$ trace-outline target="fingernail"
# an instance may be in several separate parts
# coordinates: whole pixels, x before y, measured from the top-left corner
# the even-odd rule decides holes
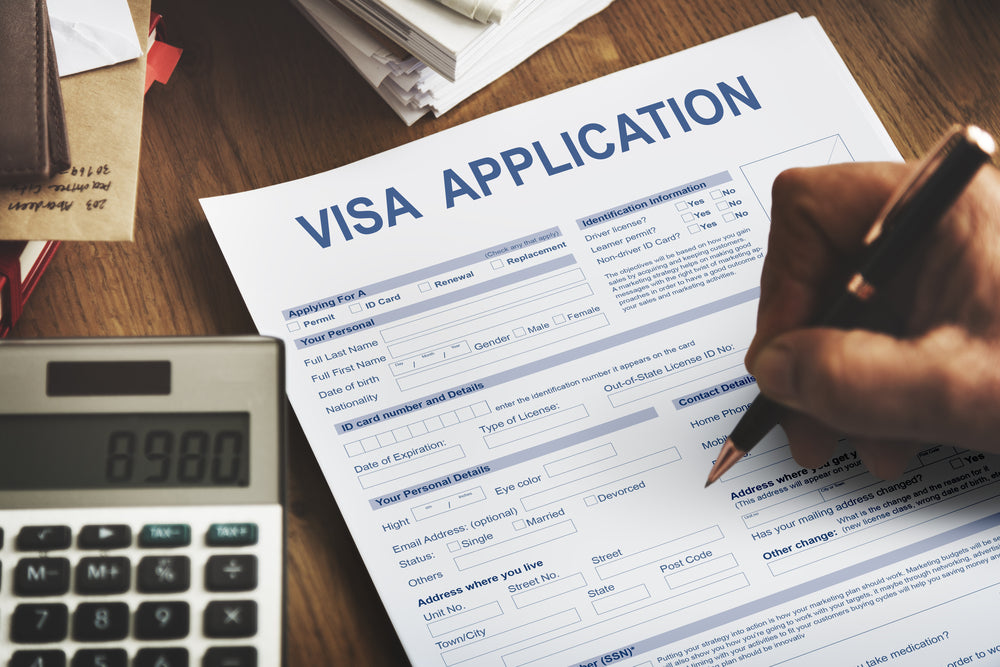
[[[777,343],[762,348],[758,354],[752,371],[757,380],[761,392],[773,399],[783,401],[791,400],[795,395],[793,359],[790,349]]]

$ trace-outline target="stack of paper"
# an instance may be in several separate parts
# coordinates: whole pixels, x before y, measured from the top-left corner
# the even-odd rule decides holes
[[[504,16],[502,22],[484,23],[466,17],[432,0],[394,0],[390,2],[370,0],[340,0],[343,8],[331,0],[295,0],[304,13],[328,38],[407,124],[411,124],[430,111],[439,116],[473,93],[508,71],[539,49],[587,18],[607,7],[612,0],[523,0]],[[369,24],[383,33],[392,43],[373,33]]]

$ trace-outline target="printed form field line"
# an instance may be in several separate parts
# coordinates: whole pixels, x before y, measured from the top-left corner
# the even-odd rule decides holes
[[[544,635],[581,622],[580,614],[574,609],[568,609],[561,612],[533,619],[521,625],[497,632],[482,640],[453,649],[441,652],[441,658],[448,667],[479,658],[488,654],[536,640]],[[524,632],[514,632],[520,630]]]
[[[979,496],[979,498],[961,506],[951,501],[957,497],[952,495],[948,501],[926,506],[914,511],[923,514],[922,520],[913,521],[913,511],[887,517],[871,524],[862,530],[837,535],[772,561],[768,561],[768,568],[775,576],[789,573],[795,570],[836,556],[840,556],[856,549],[868,547],[874,542],[887,539],[925,526],[946,517],[956,514],[969,507],[980,503],[992,501],[995,497],[987,488],[1000,482],[994,481],[967,491],[959,496],[970,494]],[[896,528],[899,520],[904,518],[912,522],[901,528]],[[857,535],[864,538],[859,542],[852,538]]]
[[[474,350],[467,339],[476,336],[480,339],[488,338],[491,330],[515,330],[515,324],[530,318],[546,327],[551,326],[556,313],[562,312],[568,305],[594,295],[593,290],[589,284],[581,284],[543,295],[536,299],[529,299],[505,308],[438,329],[425,335],[418,335],[398,343],[388,345],[389,355],[394,361],[388,367],[395,377],[418,368],[427,354],[440,350],[471,355]]]
[[[521,365],[505,369],[478,379],[484,388],[493,388],[502,384],[547,371],[563,364],[603,352],[662,332],[669,329],[693,322],[754,301],[759,298],[759,287],[754,287],[689,309],[608,337],[591,341]],[[413,398],[406,403],[385,407],[378,412],[355,415],[352,421],[361,422],[387,413],[392,414],[413,403],[425,404],[430,399],[436,399],[441,393],[437,392],[425,396]],[[335,426],[338,433],[346,433],[343,422]]]
[[[537,585],[523,592],[514,594],[510,597],[516,608],[521,608],[552,599],[560,595],[586,587],[587,583],[582,573],[578,572],[543,584]]]
[[[521,504],[526,511],[532,511],[553,503],[603,488],[629,478],[681,460],[678,450],[674,446],[615,466],[606,468],[597,473],[592,474],[522,497]]]
[[[481,417],[492,412],[487,401],[479,401],[474,403],[451,410],[433,415],[391,430],[373,434],[344,445],[345,451],[350,458],[372,452],[380,448],[397,444],[476,418]]]
[[[613,457],[618,454],[613,444],[608,443],[544,464],[543,469],[550,478],[569,473],[575,470],[583,471],[588,466],[592,466]]]
[[[743,364],[728,365],[695,377],[691,377],[664,387],[664,383],[687,377],[690,371],[716,365],[721,361],[727,361],[730,356],[745,353],[746,348],[740,348],[724,354],[702,360],[670,372],[666,375],[613,392],[607,396],[612,407],[620,407],[629,403],[649,398],[722,373],[736,368],[743,369]]]
[[[697,605],[749,587],[749,581],[740,573],[670,598],[625,611],[617,615],[575,629],[567,633],[502,656],[505,667],[517,667],[533,663],[546,664],[559,653],[585,644],[599,642],[620,632],[634,628],[637,624],[636,614],[643,611],[643,618],[638,623],[663,625],[664,618],[677,614]]]
[[[752,529],[790,515],[798,513],[805,509],[824,503],[821,492],[817,489],[781,501],[763,509],[744,514],[742,518],[746,527]]]
[[[483,439],[488,448],[495,448],[516,442],[523,442],[533,436],[539,435],[545,432],[589,417],[589,413],[584,405],[580,404],[572,407],[556,411],[531,420],[519,426],[504,429],[494,434],[487,434]]]
[[[607,594],[591,602],[596,613],[599,615],[618,610],[630,605],[650,598],[651,594],[645,584],[639,584],[616,593]]]
[[[599,577],[603,580],[655,563],[669,560],[675,556],[699,548],[706,546],[725,537],[718,524],[704,529],[648,548],[597,566],[595,569]]]
[[[606,437],[614,433],[651,420],[658,416],[654,408],[648,408],[607,421],[555,439],[551,441],[482,462],[477,470],[477,474],[493,474],[515,465],[557,452],[587,441]],[[456,475],[461,479],[465,479],[464,471],[459,470],[445,476],[415,482],[411,485],[382,496],[369,499],[369,505],[373,510],[392,506],[400,502],[420,500],[409,492],[414,489],[424,489],[428,491],[445,487],[451,484]]]
[[[491,343],[480,350],[460,358],[446,359],[413,373],[397,378],[397,386],[404,391],[439,382],[448,378],[466,374],[470,371],[492,366],[509,365],[511,358],[540,350],[546,347],[567,341],[577,336],[610,326],[610,322],[605,314],[597,312],[588,316],[571,319],[554,328],[544,330],[531,336],[518,338],[511,333],[506,333],[496,336],[502,341],[495,344]]]
[[[462,555],[457,556],[453,559],[458,570],[464,570],[530,549],[576,533],[577,529],[573,521],[568,519],[528,533],[523,534]]]
[[[665,575],[664,578],[669,588],[678,589],[738,567],[738,563],[732,552],[707,561],[703,561],[676,572]]]
[[[305,336],[295,339],[296,349],[303,349],[349,338],[372,329],[380,330],[397,322],[404,322],[440,307],[448,307],[467,299],[505,289],[536,277],[545,275],[576,264],[574,255],[564,255],[520,270],[486,279],[481,282],[423,299],[411,299],[408,304],[373,314],[364,311],[352,312],[342,320],[338,319],[332,326],[326,325]]]
[[[358,480],[362,488],[369,489],[384,484],[406,478],[415,474],[431,470],[439,466],[465,458],[465,453],[460,444],[436,450],[401,462],[358,475]]]
[[[285,320],[295,319],[299,316],[293,313],[309,310],[311,314],[343,305],[347,296],[353,296],[360,292],[371,295],[390,291],[475,265],[509,251],[510,246],[522,246],[549,241],[562,237],[561,230],[557,227],[552,227],[505,243],[476,251],[434,265],[423,267],[414,271],[336,294],[283,310],[282,315]]]
[[[634,632],[649,631],[649,636],[636,642],[638,652],[652,651],[677,642],[684,641],[696,635],[726,626],[747,617],[764,612],[774,607],[844,583],[915,557],[944,548],[948,545],[971,536],[1000,526],[1000,512],[957,526],[952,527],[891,551],[859,562],[851,559],[841,559],[836,562],[851,564],[835,569],[826,569],[824,574],[761,598],[740,604],[697,621],[677,624],[668,631],[660,631],[657,626],[662,627],[661,616],[646,618],[627,627]],[[574,646],[582,645],[594,639],[593,632],[586,636],[589,627],[583,627],[580,632],[571,633],[581,638]],[[596,638],[595,654],[602,649],[601,640],[610,635]],[[697,589],[701,591],[710,591],[710,585]],[[739,574],[729,578],[740,577],[745,580],[745,575]]]
[[[410,512],[416,521],[426,520],[475,503],[486,501],[486,494],[480,486],[468,490],[413,507]]]
[[[833,500],[849,496],[872,486],[873,476],[859,466],[856,474],[846,477],[838,477],[836,483],[821,488],[804,491],[792,496],[785,494],[762,500],[758,500],[753,503],[754,509],[741,516],[745,526],[752,529],[760,526],[823,504]],[[802,476],[802,481],[809,483],[810,475],[817,474],[813,472]],[[743,507],[750,504],[737,502],[737,507]],[[798,476],[788,480],[800,481]],[[778,482],[783,482],[779,477]]]
[[[506,283],[491,292],[478,291],[476,300],[453,299],[452,303],[428,314],[417,315],[395,326],[384,327],[381,331],[382,339],[390,345],[390,349],[397,347],[407,354],[461,337],[462,333],[451,334],[453,327],[470,322],[499,311],[528,306],[537,301],[546,303],[545,299],[576,284],[585,282],[585,276],[579,267],[530,280],[522,280],[515,288]],[[401,342],[418,337],[414,347],[404,347]],[[443,332],[447,338],[432,338],[430,334]]]
[[[474,608],[451,614],[439,620],[428,623],[427,626],[429,633],[432,637],[439,637],[468,627],[475,624],[503,615],[502,609],[498,602],[492,602]]]
[[[742,478],[756,475],[766,468],[793,461],[786,440],[782,439],[782,442],[778,443],[774,447],[764,450],[759,446],[737,463],[722,479],[724,483],[732,483]],[[776,430],[761,442],[774,441],[778,433],[784,433]]]

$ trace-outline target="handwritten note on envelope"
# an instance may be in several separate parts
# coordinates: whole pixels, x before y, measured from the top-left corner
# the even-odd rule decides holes
[[[144,55],[125,62],[61,77],[61,83],[72,166],[47,182],[0,187],[0,239],[23,240],[132,240],[134,227],[146,59]],[[129,0],[134,37],[148,33],[150,0]]]

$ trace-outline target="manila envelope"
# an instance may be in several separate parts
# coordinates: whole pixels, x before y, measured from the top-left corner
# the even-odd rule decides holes
[[[133,240],[146,64],[145,53],[140,58],[111,66],[62,77],[61,82],[71,165],[69,169],[47,181],[0,187],[0,240],[79,240],[102,241]],[[140,45],[147,42],[151,0],[128,0]]]

